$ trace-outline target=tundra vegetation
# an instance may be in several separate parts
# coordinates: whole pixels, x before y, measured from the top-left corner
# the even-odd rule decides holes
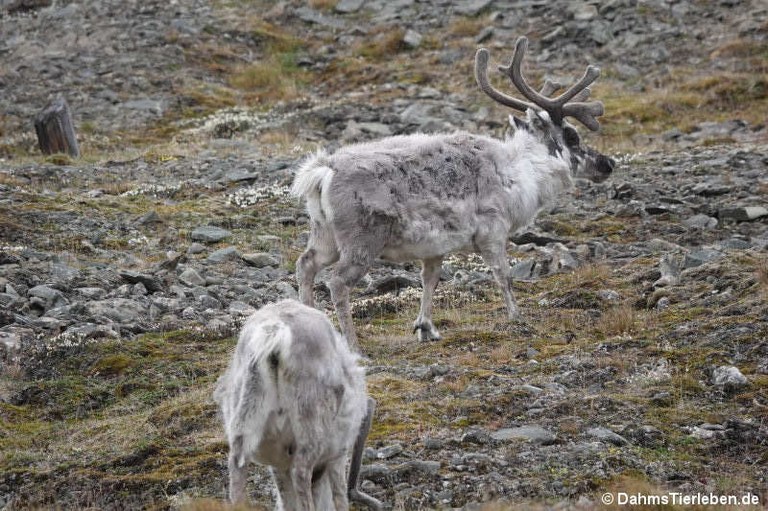
[[[599,135],[581,132],[586,144],[617,160],[612,178],[602,183],[579,182],[506,247],[514,277],[512,288],[527,323],[510,324],[501,292],[481,258],[457,253],[445,259],[432,320],[442,339],[419,343],[409,323],[419,313],[419,266],[379,262],[350,294],[351,311],[367,366],[368,393],[379,402],[364,458],[362,489],[397,509],[599,509],[603,492],[757,493],[766,501],[768,280],[766,194],[768,48],[766,11],[761,2],[552,2],[434,1],[305,1],[43,2],[0,2],[0,289],[0,505],[13,509],[222,509],[226,494],[228,444],[211,395],[231,356],[242,321],[255,308],[295,293],[294,264],[306,246],[309,226],[303,205],[288,195],[294,169],[310,152],[395,135],[459,130],[502,139],[508,110],[490,103],[473,79],[473,56],[479,45],[490,48],[492,71],[521,34],[530,38],[529,82],[537,88],[546,78],[571,83],[589,62],[602,66],[592,94],[606,105]],[[31,121],[54,90],[64,93],[73,111],[82,157],[38,155]],[[270,507],[272,482],[266,470],[256,469],[245,488],[255,505]],[[322,273],[314,290],[318,306],[333,313]],[[495,88],[507,87],[490,73]]]

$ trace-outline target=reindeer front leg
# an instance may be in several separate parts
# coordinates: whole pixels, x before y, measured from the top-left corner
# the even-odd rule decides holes
[[[348,480],[348,494],[350,502],[357,502],[377,511],[383,509],[383,504],[378,500],[359,490],[359,478],[362,461],[362,458],[366,440],[370,431],[376,406],[376,401],[369,397],[367,403],[367,412],[364,418],[354,445],[350,463],[350,468]]]
[[[442,256],[422,260],[422,269],[421,273],[423,289],[419,314],[414,323],[414,331],[418,331],[418,337],[419,341],[437,340],[441,339],[441,335],[435,327],[432,321],[433,300],[434,292],[439,281],[442,267]]]

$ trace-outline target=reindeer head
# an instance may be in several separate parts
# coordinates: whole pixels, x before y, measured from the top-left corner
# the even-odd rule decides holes
[[[591,92],[588,86],[600,75],[600,69],[590,65],[580,80],[555,98],[549,97],[563,86],[549,81],[545,82],[539,93],[529,86],[522,74],[521,67],[528,43],[527,37],[519,37],[512,60],[509,66],[500,66],[499,70],[510,78],[513,84],[530,102],[524,101],[500,92],[491,85],[487,76],[489,53],[487,49],[482,48],[477,51],[475,59],[475,75],[480,89],[497,102],[522,112],[527,112],[527,121],[514,117],[509,118],[511,123],[516,129],[525,130],[533,134],[547,147],[550,153],[568,159],[574,177],[585,177],[595,182],[601,182],[611,174],[614,166],[614,160],[583,144],[575,128],[564,119],[571,116],[593,131],[599,130],[599,122],[595,119],[604,113],[603,103],[596,101],[587,101]]]

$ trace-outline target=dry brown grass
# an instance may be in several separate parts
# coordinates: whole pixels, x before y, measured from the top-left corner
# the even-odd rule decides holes
[[[308,0],[308,5],[312,8],[322,10],[330,10],[334,8],[339,0]]]
[[[271,102],[296,98],[300,95],[306,79],[304,73],[293,65],[289,57],[282,55],[271,55],[263,61],[253,64],[240,66],[235,69],[229,79],[229,84],[233,87],[253,94],[256,101]]]
[[[364,43],[358,47],[357,52],[360,56],[366,57],[367,59],[376,61],[391,57],[406,49],[403,39],[405,32],[402,28],[391,29],[391,27],[378,27],[371,32],[372,40]]]
[[[596,329],[607,338],[616,336],[634,334],[637,330],[641,320],[638,311],[628,304],[623,304],[606,310],[601,316],[596,325]]]
[[[459,17],[449,24],[446,30],[447,33],[458,37],[475,37],[487,23],[483,19],[479,18]]]

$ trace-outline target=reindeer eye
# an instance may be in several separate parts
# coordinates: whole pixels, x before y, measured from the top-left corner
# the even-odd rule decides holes
[[[576,130],[571,127],[567,126],[563,130],[563,138],[566,144],[570,147],[580,147],[580,138]]]

